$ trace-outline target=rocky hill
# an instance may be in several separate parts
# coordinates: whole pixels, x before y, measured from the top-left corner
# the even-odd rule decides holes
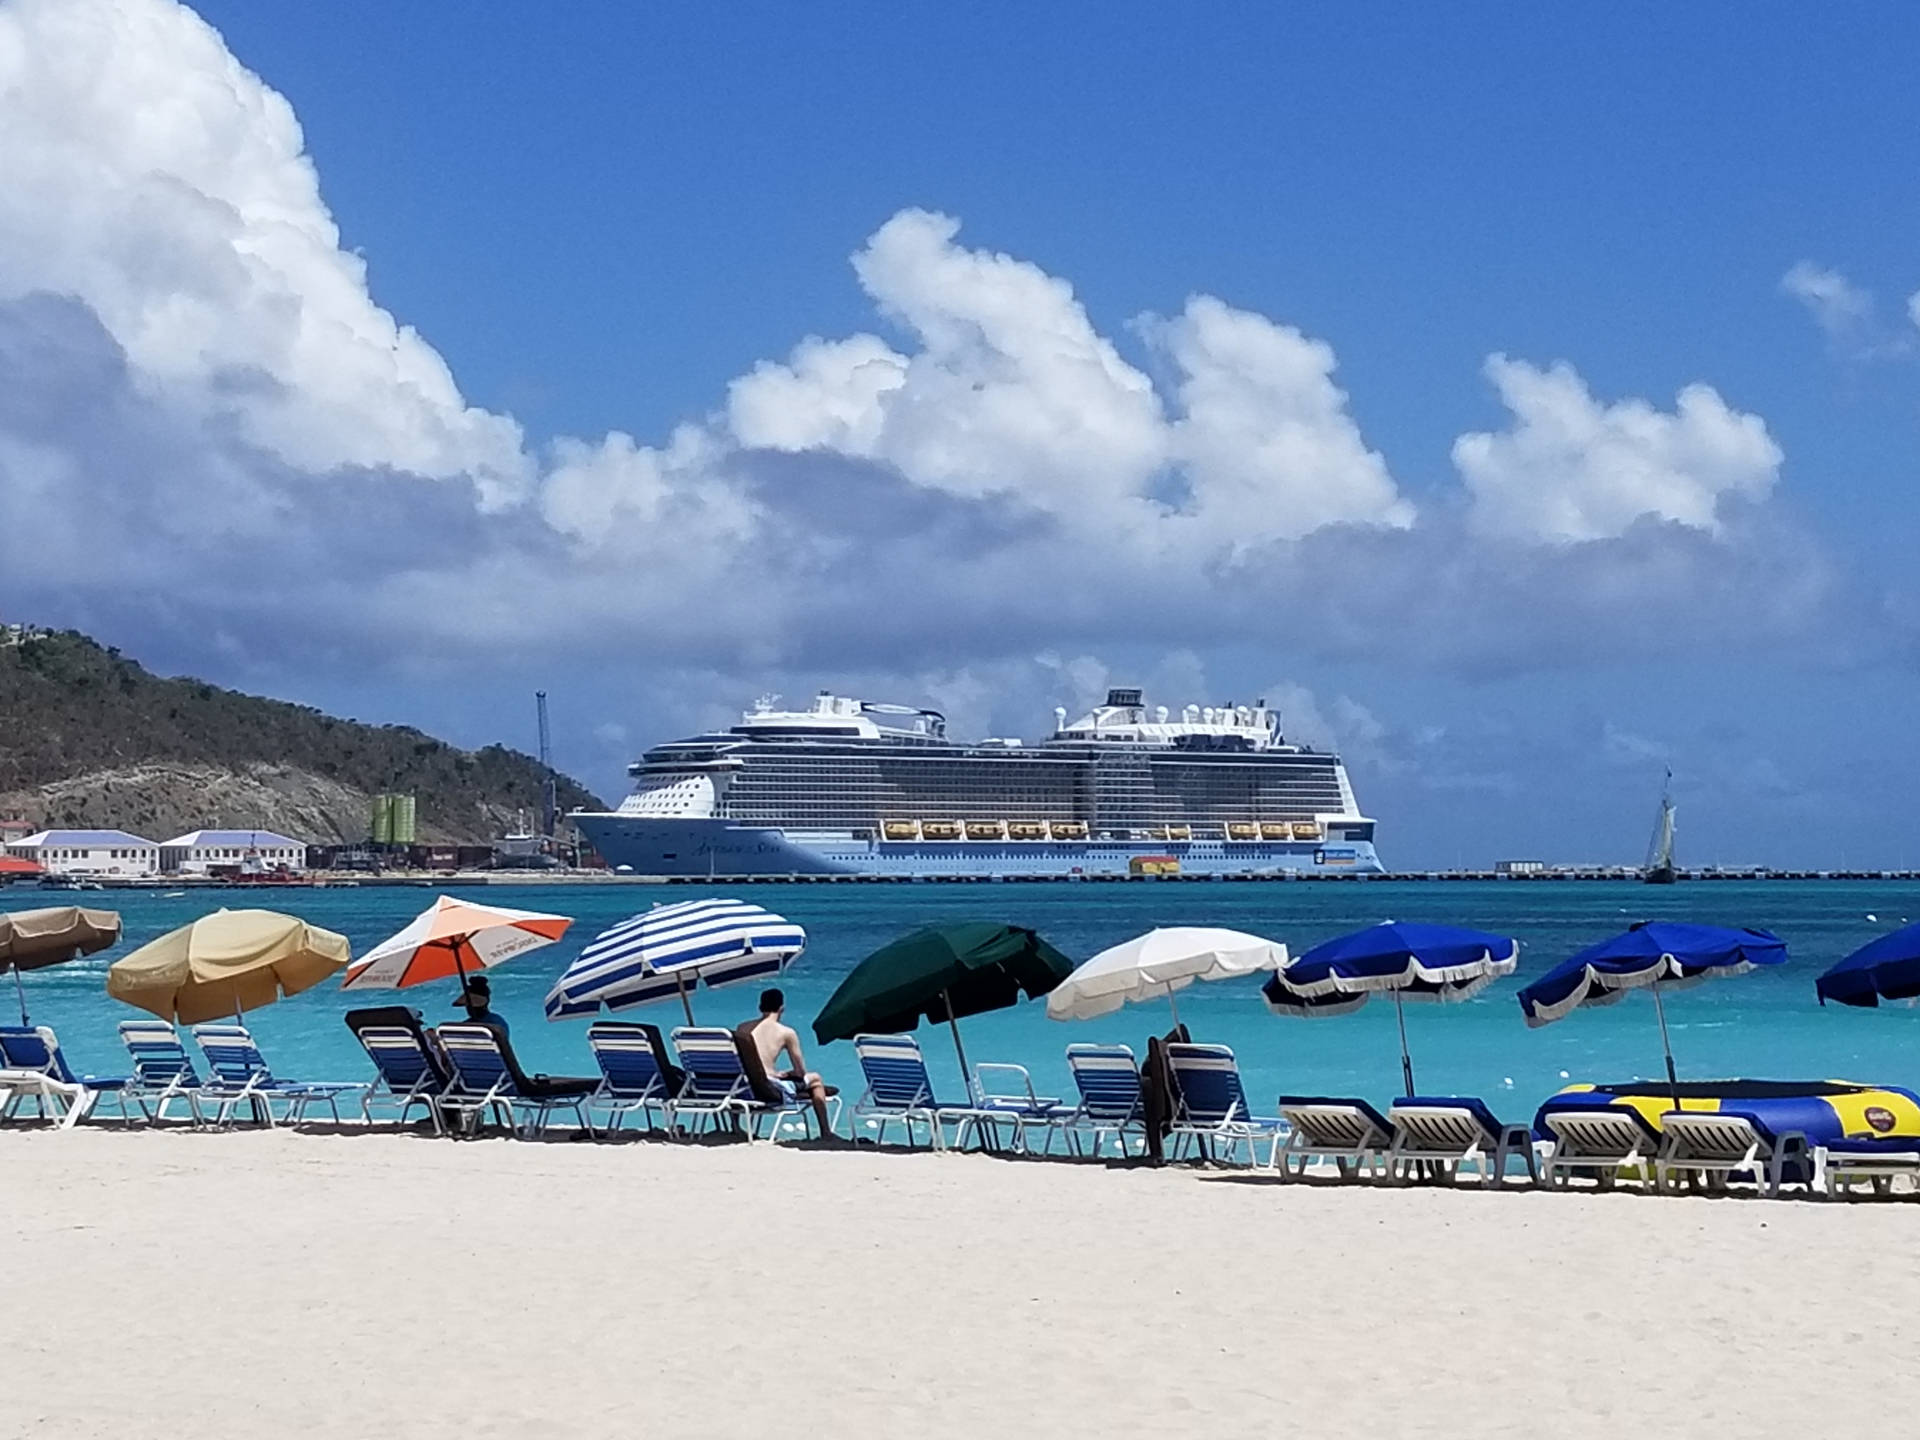
[[[78,633],[15,629],[0,629],[0,819],[18,816],[40,826],[113,826],[158,840],[200,827],[268,828],[314,844],[365,839],[373,794],[391,790],[416,795],[419,838],[426,843],[483,843],[512,827],[518,815],[538,816],[543,776],[535,759],[497,745],[468,753],[406,726],[371,726],[328,716],[312,708],[237,693],[188,678],[164,678]],[[562,775],[557,783],[560,809],[601,805],[584,787]]]

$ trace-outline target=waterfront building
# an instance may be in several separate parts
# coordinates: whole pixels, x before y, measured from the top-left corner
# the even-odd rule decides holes
[[[160,848],[155,842],[118,830],[46,829],[11,842],[5,847],[8,855],[40,865],[48,876],[82,878],[143,878],[158,875],[160,866]]]
[[[284,871],[304,873],[307,863],[306,843],[265,830],[226,830],[202,829],[160,843],[160,868],[165,872],[186,875],[205,875],[224,872],[257,873]]]

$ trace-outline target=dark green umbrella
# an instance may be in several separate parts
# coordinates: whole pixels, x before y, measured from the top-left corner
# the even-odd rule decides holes
[[[949,1023],[964,1078],[971,1093],[971,1078],[956,1022],[958,1018],[1011,1006],[1024,995],[1033,999],[1048,993],[1072,972],[1073,962],[1029,928],[988,922],[966,922],[923,927],[888,944],[864,959],[830,997],[814,1022],[815,1037],[823,1044],[865,1033],[889,1033],[914,1029],[923,1015],[930,1023]]]

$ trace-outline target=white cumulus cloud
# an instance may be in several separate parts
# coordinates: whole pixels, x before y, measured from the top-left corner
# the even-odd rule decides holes
[[[1662,411],[1640,398],[1602,404],[1571,365],[1561,362],[1545,368],[1494,354],[1484,368],[1513,417],[1511,426],[1501,433],[1466,433],[1455,440],[1453,458],[1471,497],[1470,522],[1481,535],[1520,540],[1583,541],[1618,536],[1646,516],[1718,534],[1723,498],[1764,499],[1777,480],[1783,456],[1760,417],[1731,409],[1711,386],[1696,383],[1680,390],[1674,411]]]
[[[1845,342],[1856,338],[1863,327],[1870,323],[1873,312],[1872,296],[1838,271],[1803,259],[1788,270],[1781,280],[1782,290],[1800,302],[1832,340]]]

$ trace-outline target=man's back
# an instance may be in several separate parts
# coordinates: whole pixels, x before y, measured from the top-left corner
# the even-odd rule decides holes
[[[782,1059],[790,1047],[797,1051],[797,1037],[792,1029],[784,1024],[777,1014],[762,1015],[750,1033],[767,1075],[773,1076],[793,1067],[793,1063]]]

